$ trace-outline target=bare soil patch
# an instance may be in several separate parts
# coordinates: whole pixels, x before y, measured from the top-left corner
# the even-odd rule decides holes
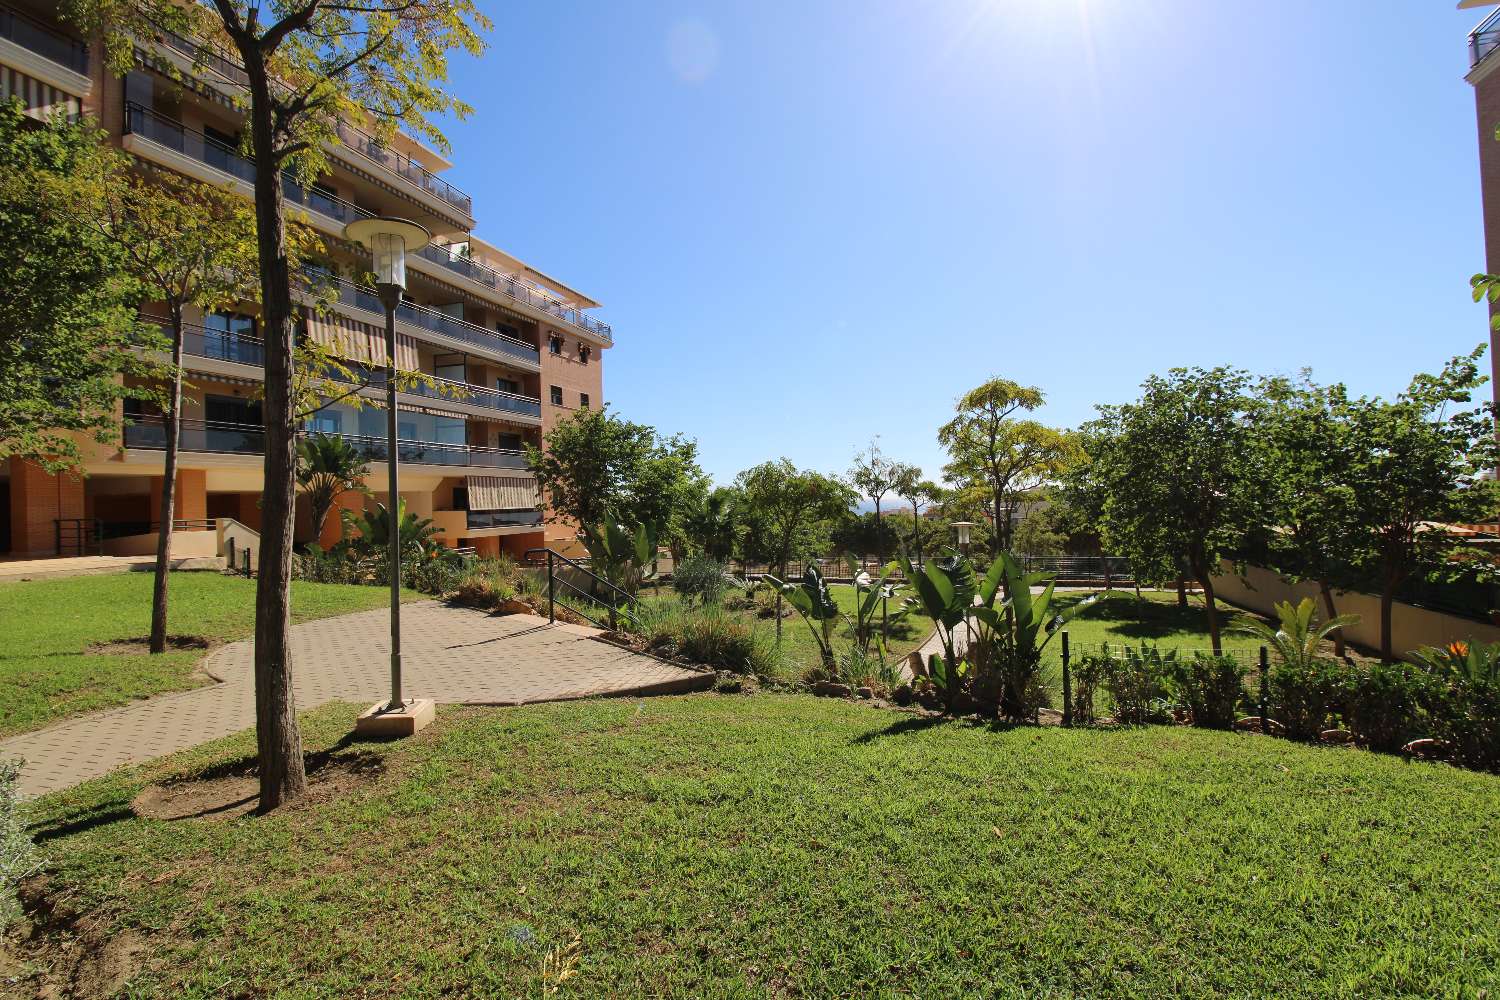
[[[210,772],[200,776],[151,785],[141,791],[132,802],[132,810],[140,817],[169,821],[191,820],[222,821],[248,816],[256,809],[259,793],[258,779],[252,768],[242,765],[229,772]],[[379,779],[385,771],[383,758],[378,753],[346,753],[320,760],[310,754],[308,762],[308,789],[305,794],[283,807],[283,811],[300,809],[332,800]]]
[[[93,654],[116,655],[141,655],[150,653],[149,636],[131,639],[96,643],[87,646],[85,652]],[[167,648],[172,651],[194,650],[203,651],[208,650],[212,644],[208,638],[196,635],[168,635],[167,640]]]

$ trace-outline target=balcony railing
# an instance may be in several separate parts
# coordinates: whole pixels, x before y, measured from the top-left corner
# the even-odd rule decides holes
[[[1500,9],[1485,18],[1469,35],[1469,48],[1471,68],[1479,64],[1500,46]]]
[[[422,257],[498,291],[513,299],[543,311],[553,318],[581,329],[612,343],[612,330],[610,326],[509,275],[455,253],[438,244],[429,244],[416,253]]]
[[[430,308],[403,301],[396,312],[398,320],[423,329],[453,337],[481,347],[507,354],[538,366],[541,358],[538,349],[524,342]],[[374,291],[349,280],[318,268],[306,268],[309,278],[316,283],[330,283],[341,302],[352,307],[383,316],[384,308]]]
[[[436,399],[451,399],[505,412],[540,416],[540,399],[486,388],[430,375],[436,386],[415,382],[399,390],[404,393]],[[385,370],[350,366],[366,382],[375,387],[385,389]]]
[[[8,7],[0,7],[0,37],[39,55],[76,73],[87,76],[89,71],[89,59],[88,48],[84,43]]]
[[[534,508],[524,510],[472,511],[466,512],[466,524],[469,529],[481,529],[512,526],[535,526],[543,523],[543,512]]]
[[[472,198],[414,160],[386,146],[359,128],[339,122],[337,130],[341,143],[364,158],[393,172],[472,218]],[[234,56],[216,47],[191,40],[159,28],[162,43],[194,60],[194,64],[211,69],[230,82],[242,87],[248,86],[248,75]]]

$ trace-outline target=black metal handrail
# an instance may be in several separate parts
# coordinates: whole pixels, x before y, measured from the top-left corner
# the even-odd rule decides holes
[[[89,72],[89,53],[85,43],[9,7],[0,7],[0,37],[5,39],[79,74],[87,76]]]
[[[102,522],[96,518],[73,518],[69,519],[54,519],[55,548],[58,555],[65,555],[70,547],[79,556],[90,554],[102,555],[103,545]]]
[[[548,591],[549,621],[555,623],[558,604],[602,628],[613,630],[618,627],[618,617],[622,614],[633,623],[639,624],[639,620],[634,611],[640,607],[635,597],[580,563],[547,547],[527,549],[524,555],[529,562],[539,564],[545,556]],[[574,607],[558,597],[557,590],[559,585],[587,599],[595,608],[602,603],[608,610],[608,624],[579,607]],[[587,577],[591,591],[585,591],[570,581],[558,576],[557,571],[558,562]],[[598,592],[602,585],[611,600],[601,601]]]

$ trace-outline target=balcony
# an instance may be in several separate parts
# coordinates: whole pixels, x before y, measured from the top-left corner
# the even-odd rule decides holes
[[[389,171],[430,196],[461,212],[469,221],[473,218],[471,197],[414,160],[382,144],[368,133],[356,127],[339,122],[336,129],[341,145],[356,154],[363,162]],[[187,57],[194,65],[208,68],[239,88],[248,86],[248,75],[233,55],[208,44],[201,44],[161,28],[158,40],[169,48]]]
[[[493,469],[526,470],[526,452],[451,443],[397,440],[398,458],[401,463]],[[264,430],[261,426],[196,420],[181,420],[179,446],[185,452],[255,455],[264,453]],[[163,418],[154,416],[132,417],[133,422],[124,426],[124,445],[128,448],[159,450],[167,446]],[[354,434],[339,434],[368,461],[385,461],[388,452],[386,439]]]
[[[573,326],[612,345],[612,327],[508,274],[504,274],[452,251],[440,244],[430,244],[417,251],[417,256],[442,266],[498,292],[517,302],[544,312],[551,319]]]
[[[466,527],[471,530],[519,526],[538,526],[542,524],[544,516],[540,509],[520,510],[472,511],[466,512]]]
[[[538,349],[524,342],[430,308],[403,301],[397,309],[396,318],[400,322],[514,358],[540,368],[540,355]],[[373,290],[319,268],[306,268],[307,275],[313,282],[330,285],[341,303],[380,317],[384,317],[384,307]]]
[[[1500,9],[1485,18],[1469,35],[1469,49],[1471,69],[1483,61],[1500,46]]]
[[[83,77],[89,75],[89,54],[86,44],[10,8],[0,7],[0,39],[3,39]]]
[[[256,166],[236,149],[186,127],[180,122],[137,104],[126,106],[124,133],[142,138],[252,186],[256,176]],[[288,173],[283,173],[283,193],[288,203],[303,207],[331,221],[330,231],[341,234],[343,226],[351,221],[372,216],[370,212],[325,192],[299,185]]]

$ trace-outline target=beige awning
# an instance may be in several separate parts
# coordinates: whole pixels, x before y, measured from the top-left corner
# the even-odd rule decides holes
[[[314,341],[329,347],[341,358],[377,366],[385,365],[385,335],[383,329],[334,312],[308,313],[306,323],[309,337]],[[400,370],[414,371],[420,368],[416,341],[411,337],[397,332],[396,339],[396,365]]]
[[[468,506],[473,511],[533,509],[540,505],[540,497],[535,480],[529,476],[471,476],[467,476]]]

